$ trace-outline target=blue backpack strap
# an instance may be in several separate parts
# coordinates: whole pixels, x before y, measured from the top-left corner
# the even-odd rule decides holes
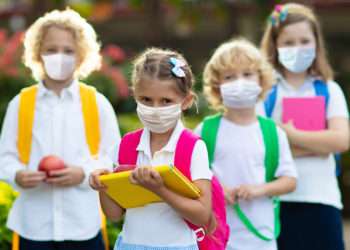
[[[277,84],[273,86],[267,96],[264,102],[265,112],[267,117],[271,118],[276,102],[277,98]]]
[[[326,110],[327,110],[329,102],[329,98],[330,98],[329,92],[327,84],[323,81],[318,79],[313,82],[314,87],[316,95],[319,96],[324,96],[325,100]],[[341,154],[339,153],[335,153],[334,156],[336,163],[336,176],[339,176],[341,173]]]
[[[313,83],[315,91],[317,96],[323,96],[325,97],[325,101],[326,109],[327,109],[329,101],[329,93],[327,84],[324,81],[320,80],[315,80]]]

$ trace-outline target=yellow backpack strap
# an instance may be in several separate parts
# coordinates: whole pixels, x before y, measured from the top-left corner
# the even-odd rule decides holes
[[[95,88],[87,85],[83,83],[80,83],[80,95],[84,122],[86,138],[89,148],[90,152],[92,156],[97,157],[99,152],[100,136],[99,116],[97,103],[96,96],[96,92]],[[101,215],[101,227],[102,235],[104,242],[105,246],[105,250],[109,250],[109,244],[107,228],[107,220],[101,209],[100,213]]]
[[[106,217],[103,212],[101,208],[100,207],[101,221],[101,229],[102,237],[104,242],[105,248],[105,250],[109,250],[110,249],[109,247],[109,243],[107,227],[107,221]]]
[[[34,84],[33,86],[25,88],[20,92],[19,100],[18,121],[18,128],[17,147],[19,156],[19,160],[24,164],[28,164],[31,152],[32,132],[33,124],[34,122],[35,102],[38,86]],[[14,232],[12,240],[12,250],[19,250],[19,238],[18,234]]]
[[[97,103],[96,96],[96,91],[94,87],[88,86],[84,83],[80,83],[80,96],[81,100],[83,117],[84,121],[86,137],[90,152],[92,156],[96,157],[98,156],[100,140],[100,135],[99,116]]]
[[[34,120],[35,102],[38,86],[34,85],[35,86],[28,87],[23,89],[20,94],[19,106],[18,119],[18,132],[17,145],[19,157],[20,161],[24,164],[28,164],[30,156],[31,150],[32,135],[32,131]]]
[[[12,250],[19,250],[19,240],[20,242],[19,238],[19,235],[17,233],[13,233],[12,242]]]

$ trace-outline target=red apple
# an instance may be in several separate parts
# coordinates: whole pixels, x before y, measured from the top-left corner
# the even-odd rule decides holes
[[[47,172],[45,173],[47,174],[45,175],[50,176],[50,171],[65,169],[65,164],[63,160],[58,157],[54,155],[49,155],[43,158],[42,158],[39,164],[39,171]]]
[[[115,167],[113,172],[116,173],[126,171],[134,170],[136,167],[136,165],[118,165],[116,168]]]

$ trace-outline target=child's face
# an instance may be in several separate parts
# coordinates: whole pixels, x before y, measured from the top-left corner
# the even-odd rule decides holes
[[[40,51],[41,55],[48,55],[55,54],[59,53],[73,56],[78,57],[76,42],[73,35],[70,31],[60,28],[54,26],[49,28],[44,36],[41,45],[41,49]]]
[[[221,77],[221,83],[219,87],[222,100],[222,104],[227,108],[232,110],[245,109],[254,110],[254,107],[263,88],[260,86],[259,75],[258,71],[254,70],[241,68],[241,69],[232,70],[224,72]]]
[[[243,79],[251,81],[254,81],[260,84],[259,78],[259,74],[257,70],[245,69],[237,69],[233,70],[228,70],[224,72],[223,73],[220,78],[220,85],[223,84],[230,82],[232,82],[239,79]]]
[[[279,48],[290,47],[316,47],[316,40],[314,34],[310,25],[307,21],[304,21],[300,22],[288,25],[282,29],[280,33],[277,38],[277,47]]]
[[[145,78],[141,80],[135,90],[135,99],[143,104],[147,106],[154,107],[159,107],[170,106],[176,104],[182,103],[182,110],[188,109],[191,104],[193,98],[191,94],[184,96],[177,88],[176,84],[174,80],[160,80],[152,78],[145,77]]]
[[[74,73],[80,63],[77,51],[77,46],[72,32],[68,30],[53,26],[48,28],[43,38],[40,51],[41,61],[46,73],[46,79],[50,79],[60,83],[65,83],[73,78]]]

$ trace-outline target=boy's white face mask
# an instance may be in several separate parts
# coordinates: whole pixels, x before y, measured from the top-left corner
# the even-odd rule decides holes
[[[147,128],[152,132],[161,134],[166,132],[172,128],[174,128],[178,120],[180,119],[182,111],[181,107],[181,103],[163,107],[153,107],[147,106],[137,101],[137,113],[143,125]]]
[[[297,73],[301,73],[307,70],[312,64],[315,59],[316,55],[316,51],[315,47],[286,47],[282,48],[278,48],[278,59],[281,64],[287,69],[292,72]]]
[[[75,56],[71,55],[67,55],[62,53],[55,53],[57,54],[43,55],[41,56],[44,63],[44,67],[47,74],[51,79],[61,81],[68,80],[73,74],[75,70],[76,64],[76,60]]]
[[[255,81],[249,80],[242,78],[220,85],[220,90],[223,101],[224,106],[237,109],[250,108],[254,107],[257,102],[259,94],[263,91],[259,84]]]

